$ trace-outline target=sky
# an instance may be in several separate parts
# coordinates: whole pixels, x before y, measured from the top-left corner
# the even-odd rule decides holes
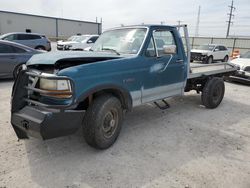
[[[226,36],[227,26],[229,7],[231,0],[150,0],[105,0],[101,1],[95,0],[18,0],[0,0],[0,10],[10,11],[31,14],[56,17],[89,21],[95,21],[97,16],[99,22],[102,17],[103,25],[103,30],[123,25],[148,24],[159,24],[176,25],[178,20],[182,21],[181,24],[188,24],[190,35],[194,37],[199,6],[201,6],[200,22],[199,29],[199,36],[211,36],[224,37]],[[234,13],[233,25],[231,27],[230,34],[240,36],[250,36],[250,0],[234,0],[234,5],[236,9]]]

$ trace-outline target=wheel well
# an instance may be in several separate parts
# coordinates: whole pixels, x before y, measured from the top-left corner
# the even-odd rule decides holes
[[[45,46],[39,45],[34,48],[36,49],[41,48],[45,49]]]
[[[101,95],[107,94],[111,94],[118,98],[120,101],[122,105],[123,109],[130,110],[131,110],[132,106],[132,100],[129,94],[125,94],[127,93],[121,91],[117,89],[102,89],[102,90],[94,92],[90,94],[86,97],[78,104],[77,109],[86,110],[89,106],[95,99],[96,98]]]

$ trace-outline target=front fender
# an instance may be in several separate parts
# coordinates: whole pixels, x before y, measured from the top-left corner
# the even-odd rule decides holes
[[[76,100],[76,103],[79,104],[79,103],[84,101],[87,97],[98,92],[105,91],[109,91],[114,93],[118,96],[121,101],[123,105],[127,110],[131,110],[132,108],[132,98],[129,91],[121,86],[118,85],[113,83],[107,83],[103,84],[94,86],[91,88],[83,92],[79,95],[78,96]]]

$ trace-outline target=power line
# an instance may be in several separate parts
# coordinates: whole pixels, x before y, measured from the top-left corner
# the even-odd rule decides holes
[[[229,21],[227,21],[228,23],[228,25],[226,37],[228,38],[228,37],[230,33],[230,28],[232,24],[233,24],[232,19],[234,16],[233,11],[237,10],[236,9],[234,6],[234,1],[232,0],[231,6],[229,6],[230,10],[230,13],[228,14],[229,16]]]
[[[195,36],[198,37],[199,35],[199,30],[200,20],[200,16],[201,6],[199,6],[197,18],[197,20],[195,32]]]

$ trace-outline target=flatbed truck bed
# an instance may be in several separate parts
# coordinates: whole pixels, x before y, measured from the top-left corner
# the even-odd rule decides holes
[[[190,72],[188,76],[188,79],[193,79],[202,77],[222,74],[224,75],[227,73],[231,73],[236,71],[238,69],[228,63],[220,63],[208,64],[204,64],[190,63]]]

